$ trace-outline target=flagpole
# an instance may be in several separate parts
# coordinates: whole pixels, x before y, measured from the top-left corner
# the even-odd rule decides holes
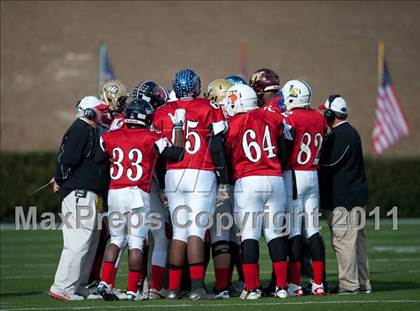
[[[103,57],[102,56],[104,44],[102,43],[100,43],[98,56],[98,77],[97,82],[98,86],[97,88],[98,92],[99,92],[101,85],[101,71],[103,67],[102,66]]]
[[[378,87],[382,82],[383,69],[384,59],[385,47],[383,41],[379,41],[378,50],[378,60],[377,75],[377,79]]]

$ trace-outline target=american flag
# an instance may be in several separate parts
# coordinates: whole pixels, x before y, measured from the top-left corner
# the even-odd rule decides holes
[[[102,44],[99,51],[99,66],[98,85],[98,89],[107,81],[114,79],[115,79],[115,75],[109,59],[107,46],[104,44]]]
[[[392,85],[390,75],[383,51],[383,46],[381,43],[379,49],[378,74],[378,91],[377,104],[375,112],[375,122],[372,137],[372,147],[374,154],[379,155],[403,137],[407,136],[409,133],[409,129],[407,121],[398,98],[394,86]]]

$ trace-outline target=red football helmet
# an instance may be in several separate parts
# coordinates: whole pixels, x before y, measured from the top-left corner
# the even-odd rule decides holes
[[[254,90],[260,97],[264,92],[271,91],[277,91],[281,89],[279,76],[272,70],[267,68],[263,68],[256,71],[251,75],[250,79],[249,84]]]

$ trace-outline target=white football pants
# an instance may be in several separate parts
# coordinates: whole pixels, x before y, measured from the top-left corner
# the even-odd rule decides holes
[[[193,236],[197,236],[204,240],[205,231],[211,227],[212,223],[216,200],[216,189],[217,187],[215,173],[210,171],[191,169],[180,169],[178,170],[168,170],[165,177],[165,192],[167,193],[173,231],[173,239],[187,242],[188,237]]]
[[[286,209],[286,195],[283,177],[275,176],[249,176],[238,179],[235,184],[235,188],[234,199],[235,203],[234,212],[234,217],[240,232],[241,241],[248,239],[259,240],[262,232],[267,242],[267,243],[273,239],[284,235],[288,233],[288,224],[285,217]]]
[[[150,211],[150,194],[137,187],[125,187],[127,188],[115,189],[110,189],[108,193],[108,221],[111,238],[110,242],[121,249],[124,248],[126,241],[130,250],[134,248],[142,250],[145,238],[146,240],[148,229],[148,220],[147,215]]]
[[[304,227],[304,233],[306,238],[310,238],[314,234],[318,233],[320,229],[317,223],[316,215],[313,214],[319,210],[319,188],[317,171],[309,171],[297,170],[295,171],[296,181],[297,199],[293,200],[293,188],[292,171],[287,169],[284,173],[287,197],[287,209],[289,213],[290,221],[290,232],[289,239],[302,234],[302,224],[303,218],[305,218]]]

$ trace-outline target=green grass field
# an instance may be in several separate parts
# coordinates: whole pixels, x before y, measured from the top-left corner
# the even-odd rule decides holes
[[[371,277],[374,293],[369,295],[364,294],[352,295],[330,295],[323,297],[290,298],[283,300],[271,298],[263,298],[257,301],[243,301],[238,298],[233,298],[221,301],[193,302],[186,300],[171,301],[115,302],[94,301],[62,302],[47,297],[47,291],[52,281],[61,249],[62,238],[60,231],[21,231],[1,230],[1,299],[0,310],[89,310],[112,309],[118,310],[145,309],[153,309],[216,310],[222,307],[224,311],[235,310],[252,311],[256,308],[263,310],[329,310],[394,310],[400,307],[404,310],[420,310],[420,222],[400,223],[398,230],[393,231],[390,224],[382,224],[379,231],[374,231],[372,224],[368,225],[368,234]],[[327,246],[327,264],[328,280],[330,287],[336,283],[335,259],[328,241],[329,235],[324,224],[323,233]],[[267,283],[271,272],[266,245],[261,245],[261,278],[263,284]],[[125,288],[127,263],[124,262],[117,278],[117,288]],[[210,268],[207,277],[207,284],[212,286],[214,269]]]

